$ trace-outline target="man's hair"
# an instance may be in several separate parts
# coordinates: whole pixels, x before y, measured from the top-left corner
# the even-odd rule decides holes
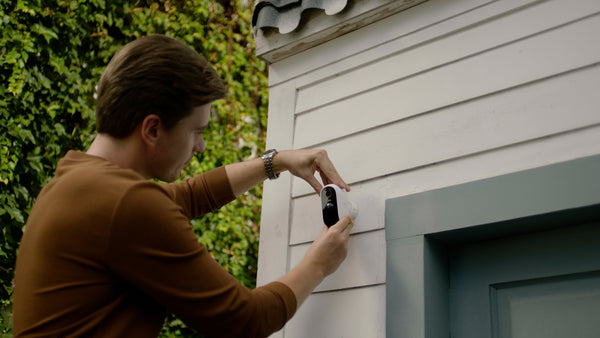
[[[212,66],[201,56],[190,47],[174,39],[160,35],[149,35],[129,43],[114,55],[101,77],[97,89],[96,121],[97,131],[118,138],[126,137],[150,114],[157,114],[167,129],[171,128],[182,119],[190,114],[193,108],[226,97],[227,87]]]

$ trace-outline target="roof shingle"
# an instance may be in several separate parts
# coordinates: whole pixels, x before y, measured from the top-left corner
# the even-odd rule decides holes
[[[340,12],[346,7],[348,0],[261,0],[256,3],[253,13],[252,20],[253,29],[256,33],[256,30],[266,28],[277,28],[280,34],[284,34],[289,33],[297,29],[301,24],[302,13],[309,9],[319,9],[324,10],[326,15],[334,15]]]

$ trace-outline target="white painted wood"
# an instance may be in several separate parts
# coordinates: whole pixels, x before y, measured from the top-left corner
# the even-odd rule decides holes
[[[284,329],[286,338],[340,337],[355,338],[363,337],[376,338],[385,338],[385,286],[379,286],[369,287],[326,293],[320,293],[311,295]]]
[[[390,51],[380,49],[380,45],[388,45],[400,37],[417,32],[433,24],[445,21],[463,13],[467,13],[476,7],[497,2],[493,0],[429,0],[416,6],[347,34],[340,36],[335,39],[272,64],[269,70],[269,81],[271,86],[275,86],[281,83],[305,74],[310,77],[319,76],[324,69],[346,63],[348,57],[361,56],[361,63],[366,63],[390,53]],[[391,49],[395,51],[402,50],[406,45],[404,41],[401,45],[393,45]],[[500,3],[508,3],[513,7],[514,0],[504,0]],[[324,71],[327,76],[335,72],[328,69]],[[520,4],[533,1],[534,0],[519,0]]]
[[[341,73],[329,73],[329,78],[307,85],[299,81],[301,88],[298,95],[297,114],[383,85],[476,54],[544,31],[584,17],[590,13],[600,11],[600,2],[593,0],[580,1],[576,7],[564,1],[549,1],[517,11],[512,11],[513,8],[505,8],[508,12],[498,16],[495,12],[487,13],[487,17],[482,15],[483,9],[464,14],[451,20],[456,27],[449,27],[451,23],[447,21],[418,32],[418,41],[425,39],[439,39],[434,42],[410,49],[404,46],[402,54],[395,50],[395,55],[367,64],[360,60],[357,68]],[[414,35],[401,40],[415,40]],[[442,30],[436,26],[443,26]],[[453,30],[452,34],[447,33]]]
[[[323,228],[324,224],[322,217],[320,197],[315,192],[292,200],[291,226],[290,231],[290,245],[305,243],[313,240],[319,235]]]
[[[378,191],[381,198],[386,199],[413,194],[520,171],[594,155],[600,154],[600,125],[579,130],[538,139],[468,156],[450,160],[396,174],[368,180],[354,185],[352,189],[363,189],[373,191]],[[414,236],[423,233],[423,229],[407,229],[407,236]]]
[[[385,279],[386,261],[385,262],[386,247],[385,230],[379,230],[351,236],[348,248],[348,255],[346,259],[335,273],[327,277],[315,290],[316,292],[357,287],[368,285],[375,285],[385,283]],[[290,258],[290,266],[295,266],[301,261],[310,245],[310,244],[296,245],[291,247]]]
[[[596,90],[600,85],[600,66],[595,66],[542,81],[457,105],[371,130],[323,145],[344,176],[346,181],[352,183],[375,177],[391,174],[431,164],[543,137],[600,123],[600,97]],[[307,193],[302,187],[294,182],[293,191],[294,196]]]
[[[292,213],[290,235],[290,245],[309,242],[314,240],[320,233],[324,225],[322,217],[320,199],[317,194],[310,194],[292,200]],[[385,200],[380,196],[380,192],[366,189],[359,187],[355,187],[348,194],[348,198],[355,203],[359,209],[357,217],[354,220],[354,226],[351,233],[359,233],[384,228]]]
[[[415,76],[363,94],[354,96],[297,117],[295,129],[294,147],[299,148],[309,147],[323,142],[419,114],[462,102],[589,65],[600,61],[600,45],[595,32],[600,31],[600,15],[598,15],[558,29],[487,52],[472,58],[468,58]]]
[[[291,176],[284,172],[277,181],[264,183],[262,206],[258,263],[257,285],[263,285],[278,279],[287,272],[287,256],[281,254],[287,252],[289,236],[289,225]],[[272,90],[273,97],[269,101],[269,110],[280,112],[279,114],[269,114],[268,121],[268,126],[285,125],[289,126],[293,125],[293,112],[294,102],[287,99],[290,95],[294,95],[295,91],[293,84],[288,84]],[[267,135],[267,147],[274,147],[280,149],[291,148],[292,138],[290,133],[286,132],[285,128],[269,128]]]
[[[600,126],[596,126],[521,143],[510,146],[447,161],[384,177],[372,179],[353,185],[350,195],[359,206],[359,214],[355,222],[353,233],[382,228],[384,227],[385,199],[407,195],[515,172],[589,156],[600,154]],[[312,193],[308,195],[302,195],[292,200],[292,215],[290,235],[290,245],[308,242],[314,240],[322,229],[319,198]],[[418,234],[420,229],[409,230],[409,235]]]
[[[297,78],[298,87],[301,88],[337,75],[342,74],[397,54],[408,52],[413,49],[432,43],[438,40],[502,16],[511,12],[518,12],[520,8],[526,8],[533,3],[540,3],[536,0],[506,0],[500,1],[460,0],[427,2],[378,23],[382,26],[373,25],[314,48],[313,53],[326,55],[344,48],[344,46],[332,46],[333,43],[345,38],[345,45],[354,45],[360,52],[348,55],[333,62],[321,64],[321,67],[303,74]],[[363,32],[370,35],[372,39],[379,39],[379,35],[389,38],[376,45],[368,45],[367,37],[363,40]]]

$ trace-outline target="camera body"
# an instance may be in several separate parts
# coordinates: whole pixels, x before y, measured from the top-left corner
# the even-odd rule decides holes
[[[347,197],[347,192],[334,184],[329,184],[322,188],[320,193],[323,218],[325,225],[329,227],[333,225],[346,215],[350,215],[354,220],[358,213],[358,209],[355,203],[351,202]]]

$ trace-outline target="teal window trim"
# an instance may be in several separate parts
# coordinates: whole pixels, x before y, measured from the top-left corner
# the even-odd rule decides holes
[[[388,337],[439,337],[448,336],[450,329],[448,306],[448,248],[474,241],[554,228],[571,224],[579,224],[600,220],[600,154],[570,161],[550,165],[387,200],[385,222],[387,248],[386,269],[386,331]]]
[[[600,203],[600,155],[584,158],[471,182],[416,194],[386,200],[386,238],[390,240],[418,235],[426,235],[453,230],[497,224],[515,224],[514,220],[547,214],[551,220],[555,213],[570,210],[588,217],[597,216],[593,206]],[[496,230],[502,227],[493,226]]]

